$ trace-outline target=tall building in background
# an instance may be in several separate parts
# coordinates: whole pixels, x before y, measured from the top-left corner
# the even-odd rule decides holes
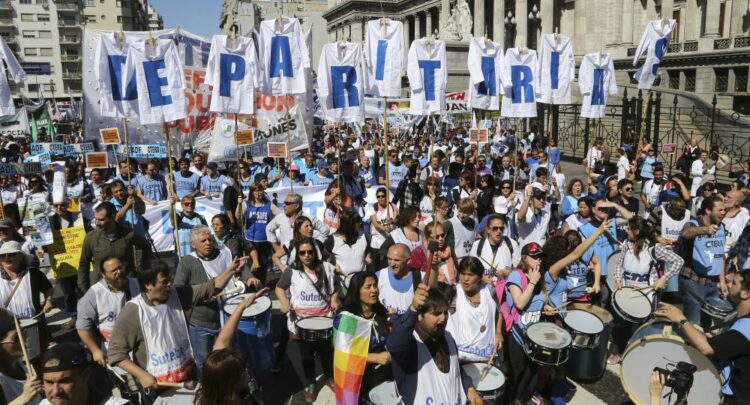
[[[81,64],[83,30],[87,28],[118,31],[140,31],[155,27],[161,28],[162,19],[150,5],[147,12],[147,0],[0,0],[0,33],[17,56],[28,76],[24,85],[12,85],[13,98],[20,104],[21,95],[36,100],[40,88],[44,97],[51,99],[53,96],[64,103],[68,101],[71,95],[76,98],[81,97]]]
[[[281,13],[286,16],[299,18],[305,34],[312,29],[312,45],[313,66],[317,67],[319,56],[323,46],[328,40],[328,35],[326,29],[326,20],[322,17],[328,8],[328,0],[304,0],[284,2],[280,1],[250,0],[224,0],[219,23],[220,30],[224,33],[228,33],[233,24],[238,24],[240,34],[247,34],[253,29],[257,30],[262,20],[274,18]]]

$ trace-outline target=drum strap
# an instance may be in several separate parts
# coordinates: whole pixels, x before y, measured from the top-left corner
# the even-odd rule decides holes
[[[27,273],[23,273],[17,280],[17,282],[10,294],[4,303],[3,308],[7,308],[21,284],[22,284],[23,278],[26,274]]]
[[[302,271],[302,272],[307,278],[313,286],[318,294],[319,294],[326,303],[329,308],[331,308],[331,304],[330,299],[327,294],[322,293],[317,284],[313,282],[309,275],[303,270]],[[324,272],[323,277],[325,277],[326,276]]]

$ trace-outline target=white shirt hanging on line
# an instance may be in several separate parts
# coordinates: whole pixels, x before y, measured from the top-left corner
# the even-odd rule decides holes
[[[138,106],[138,95],[136,83],[134,78],[127,82],[123,81],[124,68],[129,48],[136,40],[131,36],[126,36],[122,42],[115,39],[115,32],[100,35],[95,54],[95,72],[100,99],[100,115],[107,117],[122,118],[129,117],[133,118],[137,116]]]
[[[536,51],[532,50],[527,50],[522,54],[518,48],[509,48],[505,54],[505,63],[506,67],[509,71],[510,81],[510,86],[506,88],[502,103],[501,115],[504,117],[537,117],[536,100],[539,90],[539,80],[537,57]]]
[[[303,94],[307,92],[305,69],[311,67],[310,53],[301,29],[300,21],[296,18],[283,17],[261,21],[260,27],[260,38],[259,43],[260,59],[263,63],[262,76],[262,85],[263,93],[267,95],[276,95]]]
[[[364,123],[364,95],[362,57],[362,50],[359,44],[350,42],[325,43],[320,58],[317,73],[318,95],[324,110],[325,119],[333,122]]]
[[[126,83],[135,75],[138,92],[138,115],[141,124],[153,124],[179,120],[187,117],[185,92],[186,88],[184,71],[178,50],[173,40],[169,39],[155,39],[153,46],[146,44],[150,41],[137,41],[130,45],[125,66],[124,82]]]
[[[505,64],[502,46],[498,43],[486,40],[482,37],[475,37],[470,40],[469,52],[467,61],[470,75],[469,96],[469,107],[486,110],[498,110],[500,105],[500,99],[505,90],[505,85],[510,85],[510,78]]]
[[[572,43],[570,37],[559,35],[556,40],[555,34],[545,34],[542,37],[538,55],[540,75],[539,80],[540,85],[538,102],[550,104],[571,104],[571,87],[572,82],[575,78],[575,60]]]
[[[445,91],[447,84],[446,49],[444,40],[429,40],[422,38],[413,41],[409,50],[407,72],[411,89],[410,114],[415,115],[428,115],[432,113],[439,113],[445,109]]]
[[[607,95],[616,95],[618,92],[614,66],[610,54],[589,53],[583,57],[579,70],[579,85],[583,98],[581,112],[581,117],[590,118],[601,118],[606,115]]]
[[[403,23],[388,18],[384,37],[382,29],[382,19],[368,20],[366,31],[365,56],[366,63],[365,92],[374,97],[401,97],[401,72],[404,66],[404,42]]]
[[[11,92],[8,80],[6,75],[9,73],[17,84],[23,83],[26,79],[26,74],[10,49],[4,39],[0,38],[0,56],[5,62],[5,66],[3,69],[3,74],[0,75],[0,115],[14,115],[16,111]]]
[[[662,58],[666,54],[671,35],[675,27],[676,20],[670,18],[664,25],[662,20],[657,20],[651,21],[647,24],[633,59],[633,66],[637,66],[639,58],[645,53],[646,57],[644,64],[635,72],[634,79],[638,81],[638,89],[651,89],[655,80],[658,76],[658,68]]]
[[[240,36],[233,40],[226,35],[214,35],[212,39],[211,48],[206,69],[205,83],[213,86],[211,96],[210,111],[214,112],[240,114],[253,114],[255,106],[255,89],[259,86],[260,70],[255,44],[252,38]]]

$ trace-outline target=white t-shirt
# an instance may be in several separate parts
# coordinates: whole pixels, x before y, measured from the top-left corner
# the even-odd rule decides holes
[[[535,242],[543,245],[547,237],[548,226],[551,218],[550,212],[545,207],[536,214],[529,208],[526,213],[525,217],[518,221],[518,237],[519,245],[522,247],[531,242]]]

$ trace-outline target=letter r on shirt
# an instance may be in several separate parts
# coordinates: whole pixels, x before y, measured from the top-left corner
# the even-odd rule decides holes
[[[522,65],[511,66],[512,94],[512,104],[527,103],[533,103],[535,97],[533,83],[533,74],[530,67]]]
[[[333,108],[342,108],[359,106],[359,93],[356,87],[357,74],[353,66],[332,66],[330,74],[332,87],[332,92],[331,96]]]

